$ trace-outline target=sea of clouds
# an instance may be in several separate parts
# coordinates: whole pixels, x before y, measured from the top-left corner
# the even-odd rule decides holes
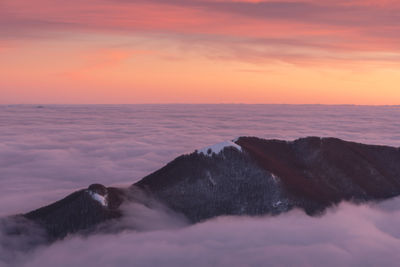
[[[57,200],[77,189],[84,188],[93,183],[124,186],[129,185],[161,167],[181,154],[188,153],[205,146],[240,136],[254,136],[290,140],[307,136],[331,136],[364,143],[400,146],[400,107],[253,105],[193,105],[47,106],[17,105],[13,106],[0,106],[0,216],[4,216],[29,211]],[[46,266],[156,266],[162,264],[168,266],[258,266],[267,264],[276,265],[324,265],[395,266],[399,262],[400,240],[398,201],[393,200],[381,206],[343,204],[319,218],[311,218],[298,211],[272,218],[224,217],[188,227],[182,218],[157,210],[147,210],[143,207],[124,207],[145,219],[138,221],[135,215],[123,223],[143,225],[141,232],[128,231],[111,235],[100,234],[85,238],[73,236],[47,247],[43,247],[28,253],[19,253],[11,262],[8,257],[7,265]],[[8,247],[0,246],[0,254],[4,259],[12,253]],[[16,241],[15,247],[27,240]]]
[[[48,246],[42,246],[32,251],[15,251],[4,245],[0,249],[0,258],[4,259],[4,266],[42,267],[53,266],[166,266],[331,266],[398,266],[400,259],[400,227],[400,198],[381,203],[357,206],[344,202],[320,217],[309,217],[299,210],[294,210],[288,213],[274,217],[220,217],[194,225],[188,225],[183,218],[160,210],[151,210],[144,207],[124,207],[125,211],[131,211],[132,217],[125,218],[123,223],[134,224],[137,230],[127,230],[111,234],[98,234],[85,237],[74,235]],[[20,236],[20,240],[13,240],[13,248],[37,241]],[[35,238],[40,238],[39,232]]]

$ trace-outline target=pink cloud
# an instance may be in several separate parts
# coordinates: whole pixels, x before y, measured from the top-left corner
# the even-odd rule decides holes
[[[399,39],[400,21],[398,16],[400,7],[395,1],[354,1],[331,0],[322,2],[314,0],[294,1],[237,1],[197,0],[193,1],[175,0],[170,1],[160,0],[141,1],[137,0],[107,0],[99,1],[89,0],[79,1],[41,0],[28,2],[21,0],[4,0],[0,12],[0,31],[2,39],[49,38],[59,38],[78,33],[91,33],[137,35],[160,34],[172,39],[198,44],[205,43],[212,47],[225,46],[236,51],[243,50],[243,42],[248,46],[263,46],[263,51],[272,46],[282,48],[288,57],[320,57],[328,53],[338,59],[344,59],[348,56],[334,56],[338,53],[368,52],[389,54],[384,57],[377,55],[372,56],[391,61],[398,61],[397,56],[390,56],[399,53],[398,43]],[[263,52],[253,55],[270,57],[269,53]],[[370,56],[361,55],[361,59],[369,60]]]

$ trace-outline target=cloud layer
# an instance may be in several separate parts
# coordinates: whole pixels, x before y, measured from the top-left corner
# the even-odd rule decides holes
[[[67,2],[59,0],[3,0],[0,4],[0,72],[8,79],[0,79],[0,103],[57,103],[61,104],[144,103],[247,103],[336,104],[397,104],[400,100],[400,93],[396,86],[400,81],[399,67],[400,51],[399,47],[400,7],[397,1],[347,1],[337,0],[321,1],[309,0],[275,1],[197,0],[193,1],[175,0],[71,0]]]
[[[41,248],[29,255],[28,260],[21,258],[20,265],[26,261],[26,266],[86,266],[95,264],[99,266],[189,266],[259,266],[267,264],[272,266],[397,266],[400,259],[398,252],[400,248],[400,232],[397,226],[400,221],[399,199],[384,203],[384,205],[397,205],[397,210],[387,211],[378,206],[342,204],[321,217],[312,218],[299,211],[295,211],[275,217],[254,218],[246,217],[224,217],[176,230],[163,230],[139,232],[126,231],[115,235],[96,235],[88,238],[72,237],[45,248]]]
[[[350,52],[385,52],[394,54],[391,60],[398,62],[398,31],[400,27],[398,14],[400,7],[396,1],[251,1],[185,1],[179,0],[171,1],[157,0],[145,1],[135,0],[95,1],[89,0],[81,1],[73,0],[66,4],[62,1],[39,0],[34,3],[17,0],[15,1],[3,1],[0,16],[2,39],[39,38],[46,36],[53,38],[81,33],[101,33],[105,34],[120,33],[140,35],[147,34],[159,34],[176,40],[183,39],[187,41],[195,39],[195,42],[204,40],[213,41],[210,47],[218,46],[222,38],[227,44],[231,38],[239,39],[249,45],[254,45],[259,39],[270,40],[266,45],[273,46],[280,41],[284,44],[292,41],[293,47],[288,48],[294,58],[297,51],[302,56],[318,57],[319,51],[313,48],[318,45],[325,52],[347,55],[352,60]],[[312,51],[312,55],[300,52],[304,47]],[[229,47],[236,47],[233,42]],[[307,42],[309,46],[303,47]]]

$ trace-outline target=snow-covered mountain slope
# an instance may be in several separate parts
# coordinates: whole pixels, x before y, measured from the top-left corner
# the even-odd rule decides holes
[[[101,185],[92,185],[87,189],[78,191],[55,203],[23,215],[27,219],[36,223],[46,230],[50,240],[61,238],[71,233],[86,231],[103,222],[124,217],[119,205],[125,202],[141,201],[142,197],[134,197],[139,193],[149,199],[158,201],[173,211],[181,214],[193,223],[222,215],[276,215],[294,208],[301,208],[309,215],[319,214],[327,208],[343,200],[359,202],[386,199],[400,194],[400,152],[398,148],[382,146],[367,145],[330,138],[308,137],[291,142],[275,140],[265,140],[253,137],[240,137],[232,142],[228,141],[176,158],[164,167],[144,178],[127,189],[107,188]]]
[[[223,150],[228,147],[232,147],[237,149],[238,151],[242,151],[241,147],[232,141],[223,141],[225,142],[218,143],[214,145],[205,147],[197,151],[197,153],[206,155],[211,156],[214,154],[218,154]]]

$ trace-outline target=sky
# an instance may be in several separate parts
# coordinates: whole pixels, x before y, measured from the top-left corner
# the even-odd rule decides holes
[[[0,104],[95,104],[160,103],[263,103],[392,105],[400,103],[400,34],[400,2],[395,0],[289,0],[285,1],[227,0],[68,0],[1,0],[0,5]]]

